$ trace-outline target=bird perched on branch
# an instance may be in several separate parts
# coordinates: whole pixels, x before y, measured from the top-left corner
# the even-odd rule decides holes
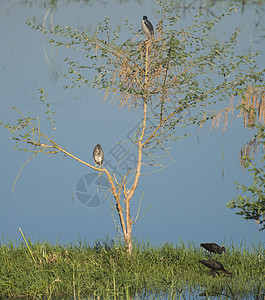
[[[218,254],[222,254],[224,252],[226,255],[226,251],[225,247],[222,247],[215,243],[201,243],[200,246],[204,248],[210,252],[212,252]]]
[[[142,28],[145,35],[150,39],[153,37],[154,33],[153,27],[152,23],[148,20],[147,16],[143,16],[142,24]]]
[[[102,148],[100,144],[97,144],[94,149],[93,152],[93,158],[95,163],[101,167],[103,163],[104,157],[104,153]]]
[[[229,275],[232,275],[232,273],[226,270],[225,269],[222,264],[222,263],[219,262],[215,260],[211,259],[209,260],[200,260],[199,262],[211,269],[212,269],[212,272],[221,271],[222,271]]]

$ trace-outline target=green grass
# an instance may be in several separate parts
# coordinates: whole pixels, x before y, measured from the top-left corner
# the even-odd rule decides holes
[[[234,273],[232,277],[222,273],[214,276],[206,267],[199,263],[199,259],[207,259],[208,255],[204,250],[192,244],[179,243],[175,245],[168,243],[155,247],[146,243],[134,242],[132,258],[128,258],[125,247],[121,244],[116,244],[108,240],[104,242],[96,242],[93,246],[82,243],[78,245],[52,245],[48,243],[23,244],[16,245],[11,242],[0,245],[0,298],[91,299],[159,299],[205,299],[198,296],[202,292],[211,299],[210,295],[218,295],[224,299],[263,299],[265,292],[265,249],[260,245],[249,250],[243,246],[239,247],[226,245],[228,255],[214,256],[212,257],[223,263],[224,267]]]

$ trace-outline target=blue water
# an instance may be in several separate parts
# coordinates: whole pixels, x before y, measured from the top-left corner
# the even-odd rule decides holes
[[[35,4],[29,5],[18,3],[1,2],[0,7],[1,54],[0,73],[1,86],[0,121],[15,122],[18,115],[9,107],[14,106],[26,114],[30,112],[32,116],[44,116],[45,108],[39,101],[39,88],[43,88],[48,94],[47,100],[55,112],[56,128],[55,141],[83,160],[92,163],[92,152],[95,145],[100,142],[105,152],[105,159],[111,161],[118,142],[126,140],[139,121],[137,112],[119,108],[117,104],[102,101],[98,90],[86,88],[66,90],[62,87],[68,82],[61,76],[68,70],[64,60],[67,56],[79,57],[80,53],[63,48],[58,49],[48,43],[49,38],[25,25],[25,21],[32,18],[48,27],[58,24],[71,26],[84,30],[91,30],[97,21],[102,21],[107,15],[114,25],[122,23],[127,17],[136,30],[140,29],[142,15],[147,15],[154,25],[159,21],[154,12],[156,8],[155,1],[130,1],[123,4],[114,1],[104,5],[100,3],[59,3],[55,10]],[[264,234],[255,222],[247,222],[226,207],[227,201],[238,194],[234,181],[248,185],[252,183],[249,174],[241,169],[238,162],[240,148],[248,141],[252,133],[243,128],[241,119],[235,118],[225,133],[221,131],[209,131],[210,126],[206,125],[202,130],[191,129],[189,138],[177,140],[170,149],[173,160],[167,168],[142,178],[132,203],[132,216],[137,214],[139,202],[142,196],[141,215],[148,211],[133,227],[134,238],[148,240],[153,244],[165,242],[191,241],[196,244],[202,242],[239,243],[243,240],[247,245],[263,242]],[[22,241],[18,227],[34,241],[44,241],[66,243],[74,243],[80,240],[92,243],[97,239],[104,239],[107,235],[114,239],[122,238],[113,223],[119,220],[115,210],[111,208],[111,203],[97,196],[97,180],[88,180],[84,186],[78,185],[81,179],[93,176],[93,172],[70,158],[64,158],[60,155],[50,156],[39,156],[26,165],[18,179],[12,193],[12,187],[21,168],[27,161],[29,154],[15,150],[7,130],[0,128],[1,151],[0,162],[1,193],[0,212],[0,233],[5,241],[11,240]],[[254,7],[245,7],[243,14],[239,11],[225,21],[221,28],[213,34],[212,38],[226,38],[232,27],[242,26],[242,34],[238,46],[240,50],[257,49],[261,50],[261,58],[257,60],[259,66],[264,67],[264,42],[261,38],[260,28],[264,28],[264,19],[260,19]],[[195,11],[191,10],[185,14],[181,11],[182,17],[179,27],[189,24]],[[48,134],[52,134],[42,117],[41,128]],[[98,206],[89,204],[92,197]],[[221,3],[216,12],[224,10]],[[131,149],[132,160],[135,154]],[[259,20],[259,27],[254,27]]]

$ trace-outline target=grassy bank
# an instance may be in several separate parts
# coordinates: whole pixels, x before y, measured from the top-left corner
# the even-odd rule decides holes
[[[214,276],[206,267],[199,263],[199,259],[206,259],[210,256],[202,249],[197,246],[179,243],[175,245],[167,243],[157,247],[142,243],[134,243],[133,257],[129,259],[125,249],[122,245],[108,242],[97,242],[91,246],[81,243],[77,245],[52,245],[48,243],[22,244],[16,245],[12,242],[0,245],[0,298],[16,298],[27,297],[31,299],[43,297],[49,299],[133,299],[156,299],[165,297],[169,299],[196,299],[200,293],[208,295],[221,295],[225,299],[263,299],[265,292],[265,249],[260,246],[248,250],[244,247],[227,246],[227,255],[214,255],[213,257],[222,263],[227,270],[233,272],[233,276],[228,276],[223,273]]]

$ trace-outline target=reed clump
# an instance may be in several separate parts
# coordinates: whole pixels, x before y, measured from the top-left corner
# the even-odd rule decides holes
[[[81,242],[77,244],[63,245],[59,244],[53,245],[46,242],[30,243],[32,242],[17,244],[13,242],[4,243],[0,244],[0,298],[17,298],[72,299],[155,299],[169,299],[190,298],[195,299],[203,294],[209,298],[217,296],[224,299],[263,299],[265,292],[265,250],[262,244],[249,248],[245,246],[226,245],[227,255],[213,256],[225,266],[234,275],[230,276],[223,273],[213,274],[198,262],[199,260],[207,258],[208,254],[198,246],[191,243],[187,244],[180,242],[176,244],[166,243],[159,246],[155,246],[142,242],[134,241],[133,254],[130,258],[127,253],[127,248],[122,244],[107,239],[106,241],[98,241],[91,245]]]

